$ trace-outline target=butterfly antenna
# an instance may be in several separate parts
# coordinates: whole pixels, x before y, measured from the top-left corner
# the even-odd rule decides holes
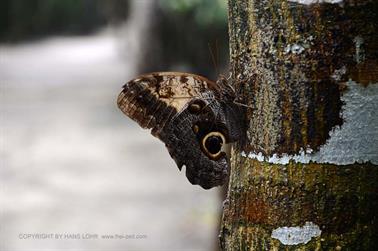
[[[234,104],[244,107],[248,108],[252,108],[253,107],[248,105],[235,101],[233,101]]]
[[[218,67],[215,55],[214,56],[214,51],[213,51],[210,43],[208,43],[208,46],[212,62],[217,76],[219,75]]]
[[[215,40],[216,58],[218,67],[219,68],[220,63],[218,62],[220,61],[219,52],[218,39]],[[217,70],[217,75],[219,75],[219,70],[218,68]]]

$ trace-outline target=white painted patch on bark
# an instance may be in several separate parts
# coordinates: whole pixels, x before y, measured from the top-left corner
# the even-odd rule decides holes
[[[333,3],[331,4],[341,3],[344,1],[342,0],[289,0],[289,2],[294,2],[306,5],[308,5],[316,3]]]
[[[318,163],[327,163],[341,165],[370,162],[378,165],[378,84],[371,84],[366,87],[353,81],[347,82],[347,89],[344,93],[341,98],[344,104],[341,113],[341,115],[344,120],[343,124],[339,127],[334,128],[330,133],[330,136],[326,143],[316,152],[310,149],[302,149],[298,155],[291,155],[283,154],[281,157],[275,154],[272,156],[265,156],[261,153],[248,153],[242,152],[242,156],[251,158],[276,164],[287,164],[291,161],[302,163],[309,163],[310,161]]]
[[[311,222],[306,222],[304,226],[302,227],[281,227],[273,230],[271,236],[272,238],[277,239],[283,244],[286,245],[292,245],[305,244],[309,242],[313,237],[318,237],[321,235],[321,231],[319,227],[315,224]]]
[[[302,45],[298,44],[295,43],[295,44],[290,45],[290,44],[286,46],[284,51],[286,55],[287,54],[290,53],[297,54],[301,54],[305,49]]]

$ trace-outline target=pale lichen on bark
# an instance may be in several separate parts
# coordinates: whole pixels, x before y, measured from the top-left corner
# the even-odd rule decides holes
[[[275,239],[278,239],[282,244],[287,245],[293,245],[304,244],[308,243],[311,239],[315,237],[319,237],[321,235],[321,231],[317,225],[311,222],[306,222],[304,226],[286,227],[280,227],[272,231],[271,237]]]

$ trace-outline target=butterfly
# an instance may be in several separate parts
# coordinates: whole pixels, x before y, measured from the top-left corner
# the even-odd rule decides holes
[[[120,110],[126,115],[138,123],[142,128],[151,129],[151,134],[164,142],[170,155],[176,163],[180,171],[185,166],[187,179],[194,185],[199,185],[205,189],[223,185],[227,181],[230,164],[224,149],[227,144],[239,141],[243,137],[244,123],[243,108],[235,102],[236,95],[233,89],[223,78],[216,82],[211,81],[204,77],[195,74],[176,72],[156,72],[142,75],[126,83],[118,97],[117,104]]]

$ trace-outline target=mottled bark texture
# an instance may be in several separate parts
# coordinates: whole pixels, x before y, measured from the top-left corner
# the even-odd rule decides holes
[[[333,1],[338,3],[326,3],[321,1],[251,0],[229,0],[229,27],[232,82],[245,103],[250,107],[247,112],[248,128],[248,143],[242,150],[246,153],[260,153],[266,156],[287,154],[291,156],[309,148],[316,152],[328,140],[331,129],[344,126],[341,112],[343,104],[340,98],[347,88],[345,82],[349,79],[366,86],[377,82],[378,38],[378,1]],[[224,250],[377,250],[377,217],[378,167],[370,163],[342,165],[319,163],[302,164],[291,161],[288,165],[274,164],[242,156],[239,150],[233,152],[232,167],[228,194],[224,206],[223,223],[221,231],[221,245]],[[303,226],[308,222],[314,223],[321,230],[321,234],[301,243],[284,244],[278,238],[272,238],[272,231],[277,228]]]

